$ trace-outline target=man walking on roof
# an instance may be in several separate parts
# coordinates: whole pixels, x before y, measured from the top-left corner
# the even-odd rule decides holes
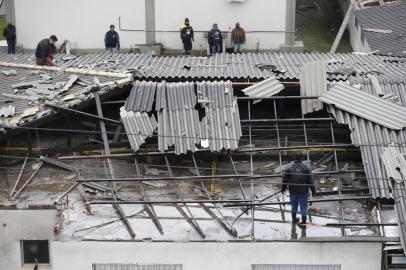
[[[300,225],[304,226],[307,221],[307,211],[308,193],[310,189],[313,197],[317,194],[316,193],[314,181],[309,168],[302,162],[303,154],[299,152],[295,157],[294,163],[289,166],[285,171],[283,176],[282,185],[282,192],[283,194],[286,190],[288,186],[289,188],[291,207],[292,223],[298,223],[299,221],[296,217],[297,210],[299,205],[302,218],[302,221]]]
[[[35,54],[36,58],[36,63],[37,65],[46,66],[54,66],[53,57],[54,53],[56,52],[56,48],[54,44],[56,43],[58,39],[55,35],[51,35],[48,39],[44,39],[38,43]]]
[[[107,53],[111,55],[115,53],[116,53],[117,50],[120,50],[120,41],[119,34],[115,31],[115,27],[114,25],[110,25],[110,30],[106,32],[104,39],[105,47],[107,51]]]
[[[194,42],[194,34],[193,29],[190,25],[189,20],[187,17],[184,22],[185,23],[181,25],[180,32],[180,37],[182,41],[184,50],[184,54],[189,55],[191,54],[192,50],[192,42]]]

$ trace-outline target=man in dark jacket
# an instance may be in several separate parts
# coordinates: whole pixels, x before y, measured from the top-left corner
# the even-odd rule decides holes
[[[194,43],[194,36],[193,29],[190,25],[189,20],[187,17],[184,22],[185,23],[181,25],[180,31],[180,35],[183,45],[184,49],[184,53],[187,55],[190,55],[192,51],[192,40]]]
[[[8,47],[8,54],[15,54],[16,52],[16,27],[10,23],[9,23],[3,31],[3,35],[6,39]]]
[[[114,25],[110,25],[110,30],[106,32],[104,40],[105,46],[106,49],[109,54],[113,54],[117,51],[115,50],[120,50],[120,41],[119,34],[115,31],[115,27]]]
[[[208,42],[210,47],[210,51],[212,54],[221,53],[222,51],[222,34],[220,30],[218,29],[218,25],[215,23],[212,28],[208,33]]]
[[[309,188],[313,196],[315,196],[315,188],[313,178],[309,169],[302,161],[303,157],[303,154],[297,154],[295,157],[294,163],[289,166],[285,171],[283,176],[282,187],[282,194],[286,191],[288,185],[289,189],[291,205],[292,222],[297,224],[298,220],[296,217],[296,214],[298,209],[298,205],[300,205],[300,210],[302,218],[301,225],[305,225],[307,220],[307,204]]]
[[[48,39],[44,39],[38,43],[35,54],[36,58],[36,64],[39,65],[54,66],[53,59],[53,55],[56,51],[56,48],[54,44],[56,43],[58,39],[55,35],[51,35]]]

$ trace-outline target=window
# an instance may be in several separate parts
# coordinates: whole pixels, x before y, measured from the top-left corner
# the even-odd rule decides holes
[[[50,264],[49,249],[49,241],[47,240],[22,240],[21,243],[22,256],[22,260],[23,264]]]
[[[176,264],[93,264],[92,267],[93,270],[182,270],[182,265]]]
[[[263,265],[257,264],[259,265],[252,265],[252,270],[341,270],[341,266],[339,265],[304,265],[296,264],[298,265],[292,264],[288,264],[284,265],[280,264],[261,264]]]

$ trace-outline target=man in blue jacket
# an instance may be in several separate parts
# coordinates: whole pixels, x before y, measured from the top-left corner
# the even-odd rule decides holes
[[[115,31],[115,27],[114,25],[110,25],[110,30],[106,32],[104,40],[105,46],[106,49],[109,54],[113,54],[118,50],[120,50],[120,41],[119,34]]]
[[[292,222],[297,224],[299,220],[295,217],[298,209],[298,205],[300,205],[300,210],[302,218],[301,226],[305,226],[307,219],[307,209],[308,195],[309,189],[314,197],[316,193],[315,188],[314,181],[309,168],[302,162],[303,157],[302,153],[295,155],[294,163],[289,166],[285,171],[283,176],[282,185],[282,194],[286,191],[287,187],[289,187],[291,206]]]
[[[218,25],[215,23],[212,28],[208,33],[208,41],[210,48],[211,55],[212,54],[221,53],[222,51],[222,34],[220,30],[218,29]]]

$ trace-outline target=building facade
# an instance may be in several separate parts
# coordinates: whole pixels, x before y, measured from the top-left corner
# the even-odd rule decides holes
[[[110,24],[114,24],[121,37],[121,48],[128,48],[132,45],[161,43],[164,49],[173,50],[180,50],[182,46],[179,35],[180,26],[185,18],[189,18],[195,34],[194,50],[207,50],[207,31],[211,29],[212,23],[217,23],[223,32],[228,32],[225,42],[225,46],[230,47],[230,33],[237,21],[245,29],[247,36],[246,49],[254,51],[259,50],[276,50],[294,45],[295,0],[280,1],[276,0],[209,0],[205,1],[197,0],[190,1],[184,0],[167,1],[163,0],[121,0],[113,2],[105,0],[68,1],[56,0],[41,0],[37,1],[21,0],[14,0],[14,5],[10,4],[8,19],[14,20],[18,30],[18,43],[22,44],[26,49],[34,49],[39,40],[52,34],[57,35],[60,40],[70,40],[72,49],[104,49],[103,37]]]

